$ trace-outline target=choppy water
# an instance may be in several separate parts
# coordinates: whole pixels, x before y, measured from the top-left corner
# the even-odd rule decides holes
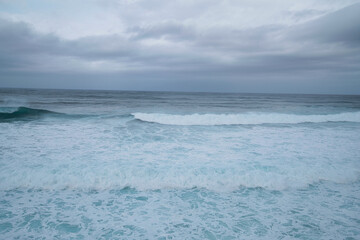
[[[0,238],[96,239],[326,239],[360,239],[360,96],[233,94],[141,92],[40,90],[22,90],[0,89]]]

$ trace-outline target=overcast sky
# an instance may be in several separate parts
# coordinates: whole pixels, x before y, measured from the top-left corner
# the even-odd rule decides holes
[[[0,0],[0,87],[102,89],[192,91],[247,92],[295,93],[323,93],[360,94],[360,0],[229,0],[225,1],[215,0],[78,0]]]

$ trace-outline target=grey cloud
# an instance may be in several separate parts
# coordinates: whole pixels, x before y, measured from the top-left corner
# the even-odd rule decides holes
[[[360,84],[351,80],[360,78],[360,26],[360,3],[294,27],[282,25],[267,25],[248,29],[226,28],[214,28],[202,29],[174,20],[150,24],[146,26],[131,26],[124,35],[89,36],[73,40],[65,40],[53,34],[44,34],[37,32],[25,23],[21,23],[0,19],[0,70],[2,74],[0,81],[11,85],[8,79],[24,78],[21,72],[26,70],[35,80],[37,75],[42,79],[50,78],[57,79],[71,79],[70,75],[65,75],[66,70],[79,67],[63,60],[73,59],[84,64],[84,68],[79,70],[75,78],[94,79],[89,81],[96,87],[95,78],[104,78],[110,85],[119,80],[118,86],[135,89],[140,86],[150,90],[164,90],[181,86],[185,82],[199,91],[202,85],[205,90],[214,91],[217,87],[224,91],[231,90],[241,91],[241,86],[248,86],[249,92],[258,84],[275,84],[271,89],[279,88],[282,83],[290,89],[291,78],[299,82],[293,86],[312,86],[312,82],[324,82],[326,78],[336,87],[335,79],[344,79],[360,89]],[[89,76],[86,67],[93,62],[104,62],[112,66],[106,71],[100,71]],[[37,73],[42,65],[48,67],[54,65],[58,71],[59,76],[55,76],[56,71],[51,72],[44,68],[41,74]],[[154,40],[165,40],[169,45],[146,44]],[[317,15],[314,12],[298,14]],[[39,80],[39,84],[46,80]],[[183,90],[190,90],[183,86]]]
[[[2,62],[0,68],[4,68],[11,67],[15,70],[20,70],[27,66],[31,68],[31,64],[38,64],[38,59],[47,59],[52,56],[55,57],[71,57],[81,59],[85,61],[99,61],[103,60],[116,61],[141,61],[142,57],[146,59],[146,55],[141,53],[140,48],[136,43],[131,42],[120,36],[116,35],[87,37],[74,40],[65,40],[51,34],[44,34],[36,32],[28,24],[9,21],[0,18],[0,62]]]
[[[266,51],[275,50],[275,49],[279,50],[278,42],[275,38],[279,30],[284,28],[281,26],[269,25],[245,30],[229,29],[222,30],[220,29],[213,30],[203,34],[199,37],[197,43],[198,47],[202,47],[212,49],[224,51],[241,54],[256,53],[260,53]]]
[[[340,42],[352,45],[358,48],[360,41],[360,3],[358,3],[335,12],[324,16],[318,19],[304,24],[296,27],[290,33],[293,39],[301,38],[301,40],[310,41],[316,40],[326,42]]]
[[[128,29],[129,33],[133,35],[132,40],[150,39],[167,38],[172,40],[179,41],[191,40],[196,38],[196,33],[194,29],[183,24],[173,21],[168,21],[159,24],[139,27],[141,26],[132,27]]]
[[[287,11],[286,14],[288,14],[296,21],[305,21],[313,19],[322,15],[326,14],[326,12],[324,11],[319,10],[315,9],[305,9],[307,10],[293,11]]]
[[[13,22],[2,19],[0,19],[0,47],[2,52],[6,52],[10,53],[27,55],[26,54],[35,52],[40,53],[50,53],[54,50],[53,46],[59,44],[60,40],[56,36],[49,34],[38,34],[33,31],[26,23],[18,22]]]
[[[20,70],[27,67],[31,69],[31,65],[38,65],[39,61],[47,59],[52,56],[54,57],[71,57],[81,59],[85,61],[109,61],[115,63],[135,64],[142,68],[151,67],[166,67],[168,66],[176,68],[181,67],[181,65],[173,65],[182,63],[184,67],[189,64],[197,63],[206,59],[199,56],[188,54],[181,54],[175,53],[170,49],[164,49],[160,47],[143,46],[138,42],[146,38],[132,39],[128,39],[119,35],[93,36],[72,40],[65,40],[50,34],[42,34],[35,31],[25,23],[18,23],[0,19],[0,28],[1,32],[0,39],[0,48],[2,61],[8,63],[0,66],[0,68],[6,68],[6,66],[19,66],[12,70]],[[146,30],[144,35],[148,34]],[[157,34],[151,34],[155,37]]]

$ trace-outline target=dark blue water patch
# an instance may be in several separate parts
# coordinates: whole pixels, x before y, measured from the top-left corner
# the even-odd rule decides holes
[[[66,233],[76,233],[80,231],[81,229],[82,228],[77,225],[66,223],[62,223],[58,225],[57,224],[56,228],[59,232]]]
[[[13,225],[11,223],[7,222],[3,223],[0,223],[0,233],[5,233],[9,231],[13,228]]]
[[[0,113],[0,120],[17,119],[32,118],[36,118],[47,115],[62,115],[59,113],[41,109],[36,109],[24,107],[18,107],[16,111],[10,113],[4,112]]]
[[[91,117],[95,117],[95,115],[75,114],[68,114],[42,109],[38,109],[26,107],[18,107],[15,111],[9,112],[0,112],[0,123],[2,122],[23,121],[28,121],[41,119],[47,117],[56,118],[71,119],[82,118]]]

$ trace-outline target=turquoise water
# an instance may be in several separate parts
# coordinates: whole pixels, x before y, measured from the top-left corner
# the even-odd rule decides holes
[[[18,238],[55,239],[343,239],[360,239],[360,96],[236,94],[92,91],[36,90],[22,90],[0,89],[0,236],[4,239]]]

